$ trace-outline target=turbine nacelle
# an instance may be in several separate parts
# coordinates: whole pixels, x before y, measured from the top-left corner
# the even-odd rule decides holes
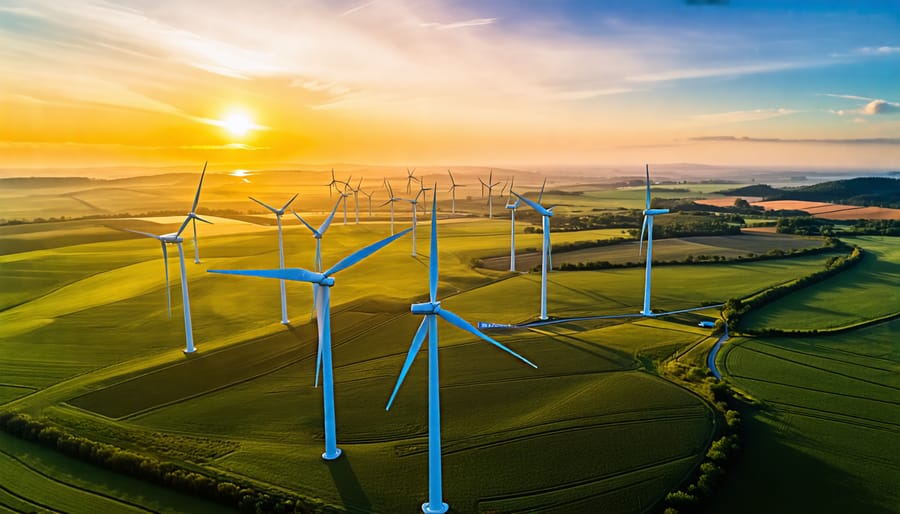
[[[413,314],[426,315],[431,315],[438,314],[440,310],[440,301],[435,301],[433,302],[429,302],[414,304],[411,305],[411,311]]]

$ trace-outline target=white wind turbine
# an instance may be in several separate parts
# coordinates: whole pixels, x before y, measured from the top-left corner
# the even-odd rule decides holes
[[[391,226],[391,234],[394,235],[394,203],[403,199],[395,197],[391,186],[389,181],[385,177],[384,181],[384,185],[388,193],[389,198],[386,202],[381,205],[382,206],[390,204],[390,208],[391,216],[390,214]]]
[[[158,235],[134,230],[126,229],[131,232],[160,241],[164,261],[168,312],[171,319],[171,299],[169,283],[167,249],[167,244],[175,244],[178,250],[180,269],[186,344],[184,353],[189,354],[196,352],[193,340],[191,315],[184,257],[182,233],[190,222],[198,220],[202,222],[209,223],[194,213],[199,198],[199,194],[206,168],[205,163],[191,212],[187,215],[177,231],[173,233]]]
[[[369,192],[364,191],[360,187],[359,192],[366,196],[367,196],[368,200],[369,209],[369,218],[371,219],[373,215],[372,210],[372,197],[375,191]]]
[[[650,209],[651,197],[649,171],[649,165],[645,165],[646,181],[646,207],[643,213],[644,215],[641,234],[639,242],[639,253],[642,249],[644,234],[646,228],[647,240],[647,247],[648,251],[646,259],[645,282],[643,307],[641,314],[645,316],[653,316],[650,307],[651,279],[652,257],[653,227],[654,216],[669,213],[669,209]]]
[[[515,218],[516,210],[520,204],[521,200],[517,198],[515,202],[510,202],[513,195],[514,178],[513,178],[509,188],[509,195],[505,207],[510,210],[511,216],[511,227],[510,250],[510,272],[516,272],[515,244]]]
[[[550,256],[549,255],[551,246],[550,235],[550,218],[553,214],[552,210],[554,206],[545,207],[540,204],[546,183],[546,178],[539,194],[538,202],[536,203],[514,192],[514,195],[538,212],[542,217],[543,240],[542,255],[541,302],[540,320],[544,320],[548,319],[547,312],[547,276]]]
[[[313,227],[297,213],[293,211],[292,212],[297,219],[312,232],[313,237],[316,239],[316,250],[314,264],[314,271],[318,272],[322,272],[322,265],[321,242],[335,215],[336,210],[342,201],[346,202],[346,195],[342,194],[335,204],[332,211],[323,222],[318,229]],[[318,295],[318,284],[312,283],[313,297],[313,305],[311,317],[315,315],[317,307]],[[318,376],[316,382],[318,382]]]
[[[492,169],[491,169],[488,182],[486,184],[480,177],[479,180],[482,186],[482,196],[485,188],[488,190],[489,219],[493,219],[493,215],[492,192],[493,188],[500,184],[500,182],[494,183],[492,181]]]
[[[284,260],[283,239],[281,218],[285,211],[296,198],[299,194],[295,194],[290,200],[283,205],[280,209],[272,207],[252,197],[247,197],[270,211],[276,215],[278,236],[279,258],[279,263],[280,269],[284,269]],[[285,281],[281,279],[280,283],[282,324],[288,324],[289,322],[287,314],[286,299]]]
[[[363,180],[361,177],[356,187],[356,188],[351,187],[350,190],[353,193],[355,206],[355,224],[359,225],[359,211],[358,196],[361,190],[361,184]]]
[[[452,206],[451,213],[455,215],[455,189],[458,187],[464,186],[464,184],[459,184],[455,183],[454,177],[448,168],[448,174],[450,175],[451,185],[449,191],[451,193],[452,201]]]
[[[411,305],[412,314],[425,316],[413,339],[396,384],[386,406],[386,410],[390,409],[427,335],[428,338],[428,476],[429,488],[428,501],[422,505],[422,511],[427,514],[445,513],[450,508],[443,502],[442,491],[442,466],[440,425],[440,394],[438,352],[438,316],[448,323],[468,332],[508,353],[534,368],[538,367],[517,353],[483,333],[461,317],[443,308],[437,298],[439,275],[436,206],[436,200],[432,201],[431,236],[429,262],[429,302]]]
[[[195,253],[195,257],[194,261],[196,265],[200,263],[198,242],[197,241],[197,227],[196,223],[198,220],[205,223],[212,224],[212,222],[202,219],[195,213],[198,205],[200,193],[201,191],[203,180],[208,162],[207,160],[204,165],[201,175],[201,177],[192,206],[191,211],[187,214],[187,218],[192,221],[193,235],[193,242]]]
[[[417,203],[420,196],[424,194],[426,190],[430,190],[432,188],[422,188],[418,193],[414,199],[409,199],[399,198],[396,200],[408,202],[411,204],[412,220],[412,249],[411,254],[413,257],[417,256],[416,249],[416,238],[417,216]],[[425,199],[427,202],[427,195]]]
[[[416,168],[411,169],[407,168],[407,193],[411,195],[411,183],[414,181],[418,182],[422,185],[422,180],[414,175]]]

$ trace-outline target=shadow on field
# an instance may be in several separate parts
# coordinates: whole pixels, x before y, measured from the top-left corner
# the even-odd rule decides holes
[[[743,406],[741,411],[744,418],[745,430],[741,442],[742,449],[736,461],[728,466],[724,487],[714,493],[707,512],[736,514],[781,513],[841,513],[888,514],[895,511],[882,503],[878,503],[867,484],[849,473],[806,452],[802,448],[815,448],[818,444],[815,440],[784,427],[778,415],[772,411],[754,410]]]
[[[346,453],[337,459],[332,461],[326,461],[327,465],[344,506],[351,512],[372,512],[372,506],[368,498],[363,490],[353,469],[349,458]]]

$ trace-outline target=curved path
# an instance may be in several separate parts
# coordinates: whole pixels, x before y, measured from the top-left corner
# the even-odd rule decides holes
[[[707,361],[708,367],[717,380],[721,380],[721,375],[716,365],[716,357],[723,343],[728,340],[728,328],[726,323],[724,333],[712,348],[708,356]]]

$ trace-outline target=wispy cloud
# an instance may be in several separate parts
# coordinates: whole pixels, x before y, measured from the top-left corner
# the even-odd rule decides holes
[[[782,108],[776,108],[772,109],[760,109],[737,111],[696,115],[692,118],[704,124],[719,124],[736,123],[758,121],[770,119],[794,114],[800,112],[795,110]]]
[[[435,28],[439,30],[445,30],[479,26],[494,24],[498,18],[480,18],[450,23],[424,22],[419,24],[422,27]]]
[[[900,145],[900,138],[858,138],[836,139],[811,139],[769,138],[747,137],[725,136],[703,136],[701,137],[693,137],[688,140],[702,142],[720,142],[765,143],[804,144],[846,145]]]
[[[861,55],[867,55],[886,56],[896,54],[900,54],[900,46],[880,46],[876,47],[864,47],[860,48],[855,52]]]
[[[900,103],[887,101],[883,99],[879,99],[854,95],[825,93],[821,96],[825,96],[850,100],[868,102],[856,109],[835,109],[828,111],[839,116],[852,115],[880,115],[900,113]]]
[[[626,80],[633,82],[656,82],[717,77],[746,75],[751,74],[768,73],[816,66],[822,64],[811,62],[768,62],[764,63],[755,63],[733,66],[722,66],[703,68],[695,68],[689,67],[649,73],[638,75],[628,76]]]
[[[377,1],[373,0],[356,6],[349,9],[340,14],[340,17],[342,17],[350,15],[367,8],[375,4]]]

